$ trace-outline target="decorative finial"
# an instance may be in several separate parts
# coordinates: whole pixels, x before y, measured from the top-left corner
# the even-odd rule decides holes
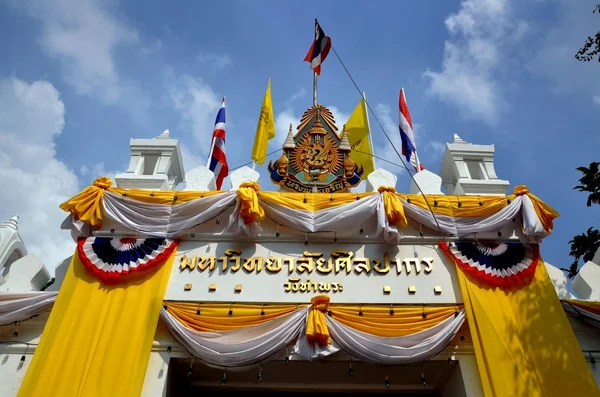
[[[457,133],[453,133],[453,143],[466,143]]]
[[[319,114],[317,111],[317,114],[315,118],[315,121],[311,128],[309,129],[308,134],[313,135],[311,134],[320,135],[326,135],[327,133],[322,124],[320,120]]]
[[[18,223],[19,217],[18,215],[14,215],[7,221],[0,225],[1,226],[10,228],[16,230],[14,231],[18,231]]]
[[[294,149],[296,146],[293,139],[292,124],[290,123],[288,134],[285,141],[283,145],[283,149]]]
[[[350,146],[346,131],[346,126],[344,123],[343,127],[341,141],[339,146],[338,149],[342,151],[351,151],[351,146]]]
[[[162,134],[157,137],[157,138],[162,139],[170,139],[169,131],[167,128]]]

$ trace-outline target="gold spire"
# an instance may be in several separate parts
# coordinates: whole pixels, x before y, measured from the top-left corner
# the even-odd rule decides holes
[[[326,135],[327,133],[322,124],[320,120],[319,113],[320,112],[317,112],[314,123],[311,127],[308,132],[309,135]]]

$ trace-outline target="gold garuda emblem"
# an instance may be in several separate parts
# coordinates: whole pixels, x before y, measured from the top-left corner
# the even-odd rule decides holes
[[[338,136],[333,114],[328,109],[321,105],[317,105],[308,109],[302,117],[300,123],[297,127],[298,132],[294,137],[291,126],[283,146],[283,154],[275,163],[270,162],[268,168],[272,181],[290,191],[303,192],[323,192],[327,193],[342,192],[359,184],[363,171],[362,167],[357,165],[349,156],[351,148],[344,130],[341,136]]]

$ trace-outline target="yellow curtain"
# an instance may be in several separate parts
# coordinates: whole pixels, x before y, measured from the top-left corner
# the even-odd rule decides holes
[[[169,259],[155,269],[128,276],[130,280],[124,284],[108,285],[102,283],[86,270],[75,253],[29,368],[18,393],[19,397],[39,396],[90,397],[101,397],[140,396],[162,301],[172,267],[175,251]]]
[[[254,182],[243,182],[237,191],[238,198],[241,202],[240,215],[246,224],[254,222],[259,222],[265,218],[265,213],[258,200],[257,193],[259,190],[259,185]]]
[[[522,397],[596,396],[600,395],[577,340],[563,310],[543,263],[539,261],[534,278],[530,284],[516,291],[506,291],[481,285],[457,267],[457,271],[485,397]]]
[[[408,335],[428,329],[436,325],[454,315],[458,310],[462,309],[462,305],[438,306],[404,306],[382,305],[337,305],[331,304],[330,309],[334,318],[341,323],[360,331],[370,334],[383,337],[395,337]],[[422,313],[426,313],[425,318]]]
[[[392,187],[381,186],[378,190],[383,196],[384,207],[385,209],[386,215],[390,223],[400,228],[405,228],[408,226],[408,222],[404,212],[404,208],[399,198],[395,193],[395,189]]]
[[[219,304],[183,303],[165,302],[166,310],[180,322],[188,328],[198,331],[208,332],[233,330],[256,325],[269,321],[290,313],[301,307],[307,305],[283,305],[237,304]]]
[[[600,315],[600,302],[596,301],[588,301],[572,299],[563,299],[562,301],[566,302],[576,307],[578,307],[593,313],[596,314]]]
[[[328,311],[330,304],[330,298],[326,295],[319,295],[311,298],[311,308],[308,314],[306,324],[306,336],[309,343],[329,344],[331,343],[331,339],[325,317],[325,312]]]
[[[292,209],[312,211],[317,211],[350,203],[365,197],[375,194],[374,192],[362,193],[333,193],[329,194],[325,193],[286,193],[261,191],[256,193],[261,200],[272,202]]]

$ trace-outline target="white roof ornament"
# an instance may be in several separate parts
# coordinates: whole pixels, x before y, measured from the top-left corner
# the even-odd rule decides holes
[[[162,134],[157,137],[159,139],[170,139],[169,131],[167,128]]]
[[[0,224],[0,227],[5,227],[13,229],[16,231],[18,231],[18,224],[19,216],[17,215],[15,215],[12,217],[7,221],[2,224]]]
[[[214,173],[204,166],[199,166],[186,173],[185,178],[186,188],[183,190],[201,191],[205,191],[216,190],[216,186]]]
[[[344,151],[351,151],[352,149],[352,147],[350,146],[346,131],[345,130],[345,124],[342,133],[341,141],[339,146],[338,149]]]
[[[462,139],[457,133],[453,133],[453,143],[468,143]]]
[[[295,147],[292,130],[292,125],[290,122],[289,131],[287,137],[283,145],[283,149],[294,149]]]

